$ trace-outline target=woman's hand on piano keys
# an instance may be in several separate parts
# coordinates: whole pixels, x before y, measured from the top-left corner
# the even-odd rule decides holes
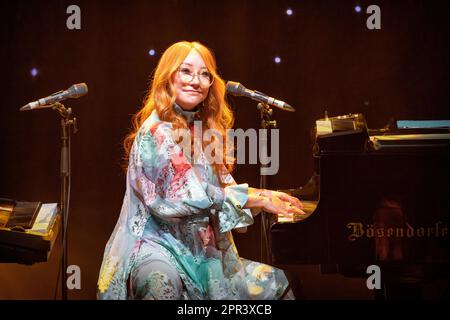
[[[292,218],[296,214],[304,215],[306,213],[302,211],[303,205],[296,197],[293,197],[283,192],[268,190],[264,189],[264,190],[253,188],[249,188],[249,198],[245,207],[253,209],[258,208],[270,213],[283,216],[287,218]]]

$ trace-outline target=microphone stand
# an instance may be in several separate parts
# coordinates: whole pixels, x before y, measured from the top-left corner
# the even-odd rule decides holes
[[[77,126],[77,119],[73,117],[71,108],[67,108],[59,102],[51,105],[52,109],[58,111],[61,116],[61,126],[62,130],[61,141],[61,159],[60,166],[61,188],[61,200],[60,205],[62,232],[61,230],[62,242],[62,251],[57,281],[59,280],[59,273],[62,273],[61,278],[61,294],[62,300],[67,300],[67,273],[68,249],[67,232],[69,208],[70,196],[71,174],[71,128],[73,127],[74,134],[78,131]]]
[[[261,217],[261,235],[260,252],[261,262],[268,264],[272,264],[272,256],[269,244],[268,237],[268,227],[270,223],[270,216],[265,211],[261,211],[260,215]],[[262,129],[267,129],[276,128],[277,124],[276,120],[271,120],[273,110],[268,104],[264,103],[258,103],[257,107],[260,112],[261,121],[261,125]],[[263,168],[268,167],[268,164],[261,163],[260,168],[260,189],[266,189],[267,183],[266,175],[262,174]],[[268,145],[268,135],[265,135],[259,150],[260,154],[267,155]]]

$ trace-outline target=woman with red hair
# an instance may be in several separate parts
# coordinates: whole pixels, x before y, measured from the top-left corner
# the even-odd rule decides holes
[[[133,117],[133,131],[123,140],[128,160],[126,191],[119,219],[106,247],[98,283],[98,299],[276,299],[292,297],[284,272],[274,267],[240,258],[233,241],[231,230],[242,230],[253,223],[253,217],[261,210],[271,213],[283,215],[302,214],[300,200],[281,192],[251,188],[245,183],[238,185],[230,174],[232,167],[229,150],[224,150],[223,146],[228,144],[226,132],[233,124],[233,114],[225,99],[225,84],[218,74],[213,52],[198,42],[178,42],[169,47],[160,58],[144,107]],[[208,147],[215,151],[213,160],[205,154],[206,141],[194,142],[199,130],[213,130],[218,134],[210,140]],[[177,134],[181,131],[193,141],[186,146],[195,148],[194,152],[185,151]]]

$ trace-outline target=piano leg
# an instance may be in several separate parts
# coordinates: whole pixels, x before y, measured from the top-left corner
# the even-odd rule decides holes
[[[303,291],[303,289],[300,281],[298,277],[295,273],[285,270],[284,271],[286,276],[289,282],[290,289],[291,289],[293,294],[294,294],[296,300],[304,300],[305,298]]]

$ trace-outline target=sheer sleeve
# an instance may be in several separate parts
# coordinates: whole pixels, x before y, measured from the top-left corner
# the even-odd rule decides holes
[[[225,176],[227,186],[223,188],[198,177],[191,163],[183,153],[181,147],[173,140],[171,132],[171,124],[164,122],[157,122],[148,129],[140,131],[136,138],[130,157],[129,172],[129,177],[133,190],[141,200],[149,209],[151,213],[162,219],[180,218],[202,212],[206,209],[217,215],[220,232],[226,232],[234,228],[247,226],[254,222],[250,211],[243,208],[248,198],[248,184],[236,184],[230,173]]]
[[[237,184],[233,179],[231,184],[224,188],[224,200],[221,206],[221,210],[218,212],[218,216],[220,223],[220,231],[225,232],[235,228],[242,228],[253,224],[253,215],[249,209],[243,209],[248,199],[248,183]],[[231,175],[227,175],[232,179]]]

